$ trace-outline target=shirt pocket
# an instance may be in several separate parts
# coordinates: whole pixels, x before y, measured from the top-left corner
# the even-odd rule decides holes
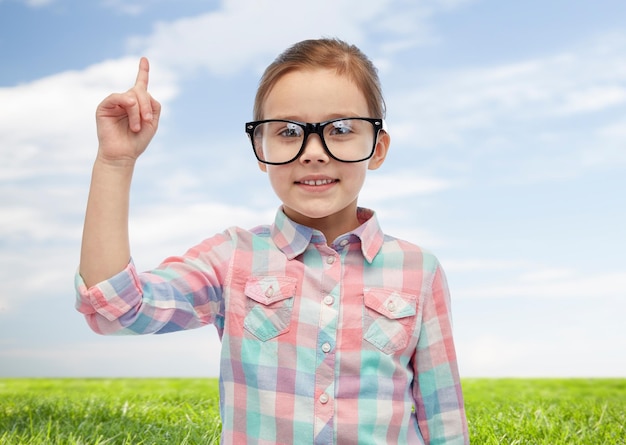
[[[246,306],[247,312],[244,321],[244,328],[262,341],[269,340],[288,331],[291,321],[297,281],[295,278],[283,276],[269,276],[265,277],[250,277],[245,284]]]
[[[415,330],[417,319],[421,317],[421,305],[417,295],[379,288],[366,288],[364,292],[364,335],[364,339],[386,354],[391,354],[406,347],[410,338],[419,334]]]

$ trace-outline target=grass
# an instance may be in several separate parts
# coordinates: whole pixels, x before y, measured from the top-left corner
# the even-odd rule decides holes
[[[0,444],[14,445],[78,445],[207,444],[219,442],[218,389],[216,379],[0,379]],[[463,383],[472,444],[483,445],[626,444],[626,379],[465,379]]]
[[[463,383],[471,440],[477,444],[508,444],[512,445],[559,444],[603,445],[608,444],[626,444],[626,379],[466,379]]]
[[[0,383],[0,444],[41,445],[96,445],[189,444],[202,444],[219,443],[219,416],[217,379],[2,379]]]

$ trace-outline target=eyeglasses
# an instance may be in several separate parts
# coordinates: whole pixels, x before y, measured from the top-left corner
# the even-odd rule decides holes
[[[245,129],[250,139],[256,158],[263,164],[280,165],[292,162],[302,155],[309,135],[316,134],[320,137],[323,147],[330,157],[338,161],[351,163],[367,160],[373,156],[379,131],[384,128],[382,119],[353,117],[336,119],[318,123],[308,123],[278,119],[256,121],[245,123]]]

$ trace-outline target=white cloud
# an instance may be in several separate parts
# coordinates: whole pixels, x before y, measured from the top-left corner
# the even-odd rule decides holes
[[[46,6],[53,4],[56,0],[22,0],[22,3],[26,4],[28,7],[37,8],[43,7]]]
[[[622,298],[626,303],[626,272],[581,273],[573,270],[559,268],[552,270],[540,270],[523,272],[516,277],[505,282],[499,282],[492,277],[489,282],[478,285],[473,285],[459,288],[455,293],[455,298],[527,298],[531,297],[546,298],[586,298],[592,299]]]
[[[419,122],[420,134],[427,135],[424,144],[437,145],[443,142],[462,140],[462,131],[482,127],[494,128],[499,121],[554,118],[560,115],[592,112],[626,104],[626,89],[623,85],[623,73],[626,67],[623,57],[626,39],[615,47],[611,53],[600,55],[595,47],[581,49],[577,56],[558,56],[511,65],[484,69],[466,70],[447,75],[442,79],[429,83],[413,93],[396,100],[398,104],[405,103],[403,110],[411,115],[411,122]],[[588,64],[594,65],[594,69],[603,74],[592,73],[586,68]],[[443,128],[448,130],[443,133],[438,132]],[[415,118],[416,112],[421,118]]]
[[[599,111],[611,107],[621,105],[626,103],[626,88],[616,85],[606,86],[598,86],[594,85],[577,91],[571,91],[564,93],[563,102],[562,106],[557,106],[555,112],[558,113],[560,109],[563,114],[572,114]]]
[[[186,204],[176,200],[172,200],[167,202],[141,206],[133,209],[129,225],[132,253],[137,267],[141,270],[154,267],[162,260],[171,255],[183,254],[186,250],[206,238],[215,234],[223,232],[227,228],[235,225],[244,228],[251,228],[263,223],[272,222],[277,208],[262,209],[211,202]]]
[[[390,123],[394,144],[424,150],[430,153],[443,153],[455,164],[464,163],[470,172],[477,165],[497,165],[507,180],[526,178],[532,181],[575,176],[591,168],[614,168],[617,162],[623,165],[626,161],[623,148],[626,140],[621,126],[626,105],[626,34],[611,34],[555,55],[484,68],[464,69],[436,75],[422,82],[418,88],[392,91],[388,98],[389,109],[393,111],[393,119]],[[503,171],[500,160],[507,160]]]
[[[152,35],[142,38],[133,39],[130,43],[131,49],[142,52],[162,64],[187,72],[202,68],[216,75],[227,75],[238,72],[244,68],[265,65],[270,57],[283,49],[287,42],[291,43],[304,38],[318,37],[325,34],[340,34],[352,40],[362,40],[359,28],[349,21],[340,11],[327,14],[324,2],[298,4],[296,9],[293,3],[283,0],[270,3],[247,0],[247,1],[225,1],[220,11],[207,13],[196,17],[185,18],[169,23],[158,23]],[[342,9],[351,6],[351,2],[345,2],[333,7]],[[348,14],[348,18],[358,21],[359,15]],[[386,2],[376,2],[378,6],[381,10]],[[372,10],[370,6],[363,11]]]
[[[33,300],[40,303],[54,296],[62,295],[67,296],[69,302],[73,301],[73,275],[78,265],[79,251],[79,241],[73,243],[63,242],[34,243],[28,240],[21,243],[18,248],[14,243],[7,243],[0,251],[0,281],[2,285],[0,292],[0,313],[12,311],[18,306],[32,304]]]
[[[102,4],[106,7],[114,10],[120,13],[133,16],[138,15],[145,11],[146,5],[142,3],[137,1],[111,0],[103,0]]]
[[[448,180],[429,177],[422,177],[417,173],[413,173],[406,171],[395,171],[397,172],[386,174],[370,174],[365,183],[361,195],[366,199],[370,201],[382,201],[392,199],[404,199],[411,196],[429,194],[435,193],[449,188],[453,186],[452,182]]]
[[[380,65],[386,65],[386,58],[393,52],[420,45],[431,43],[434,39],[428,23],[433,15],[454,9],[463,2],[440,1],[418,2],[402,1],[401,6],[389,0],[370,2],[351,0],[339,2],[327,0],[294,4],[291,0],[223,0],[220,10],[167,23],[158,23],[152,35],[130,39],[129,46],[132,52],[141,52],[167,66],[186,72],[192,72],[199,68],[205,69],[216,75],[226,76],[248,68],[260,70],[288,45],[307,38],[338,37],[358,45],[364,44],[370,37],[366,30],[372,30],[386,37],[375,44],[381,46]]]
[[[25,84],[0,89],[0,156],[4,160],[0,166],[0,180],[13,180],[53,175],[77,174],[88,172],[90,163],[95,156],[97,144],[95,137],[95,109],[99,102],[110,93],[125,91],[134,83],[139,59],[127,57],[119,60],[103,62],[92,66],[83,71],[68,71]],[[177,87],[169,73],[163,69],[153,83],[152,89],[162,102],[173,98],[177,93]]]
[[[86,377],[143,377],[162,376],[195,377],[206,376],[217,377],[219,373],[219,359],[220,341],[214,328],[210,326],[199,329],[172,334],[151,336],[97,337],[90,335],[88,326],[84,322],[84,329],[72,326],[74,338],[80,336],[86,340],[53,346],[22,346],[18,344],[0,344],[0,362],[10,364],[4,369],[0,370],[0,375],[39,377]]]
[[[451,274],[481,271],[512,270],[517,270],[528,267],[531,263],[527,261],[504,259],[487,259],[474,258],[465,260],[454,259],[446,260],[446,271]]]
[[[501,332],[481,335],[472,339],[457,338],[457,350],[461,375],[465,377],[617,377],[626,374],[626,362],[621,359],[626,353],[624,346],[613,342],[598,342],[584,330],[555,328],[540,331],[539,335],[528,335],[525,339],[510,332]],[[534,330],[537,331],[538,327],[534,325]]]
[[[59,239],[68,239],[71,235],[68,231],[68,226],[61,221],[62,216],[57,212],[55,220],[50,220],[47,216],[53,216],[53,213],[48,214],[45,210],[29,205],[23,205],[21,206],[5,206],[2,214],[0,214],[0,231],[6,238],[21,239],[27,239],[35,241],[39,241],[49,239],[52,237]],[[41,223],[46,220],[46,225]]]
[[[626,138],[626,119],[622,119],[614,123],[611,123],[604,127],[600,129],[599,134],[603,137],[610,140],[611,139],[623,142]]]
[[[626,109],[624,112],[614,119],[607,119],[604,125],[598,127],[594,133],[594,142],[585,147],[581,154],[581,163],[585,166],[591,168],[609,165],[622,166],[626,165],[626,120],[622,116],[626,113]]]

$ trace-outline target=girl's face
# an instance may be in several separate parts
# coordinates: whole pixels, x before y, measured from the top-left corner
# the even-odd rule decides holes
[[[377,169],[384,161],[389,145],[389,137],[386,132],[380,132],[373,157],[365,161],[354,163],[345,163],[332,159],[325,151],[318,135],[309,135],[303,154],[293,162],[283,165],[273,165],[259,164],[261,170],[267,172],[273,189],[282,202],[285,213],[296,222],[322,231],[330,243],[338,236],[359,226],[356,215],[357,199],[364,182],[367,169]],[[338,75],[332,70],[316,69],[293,71],[282,76],[272,88],[263,105],[263,119],[283,119],[314,123],[342,117],[379,117],[370,115],[364,95],[356,85],[346,77]]]

